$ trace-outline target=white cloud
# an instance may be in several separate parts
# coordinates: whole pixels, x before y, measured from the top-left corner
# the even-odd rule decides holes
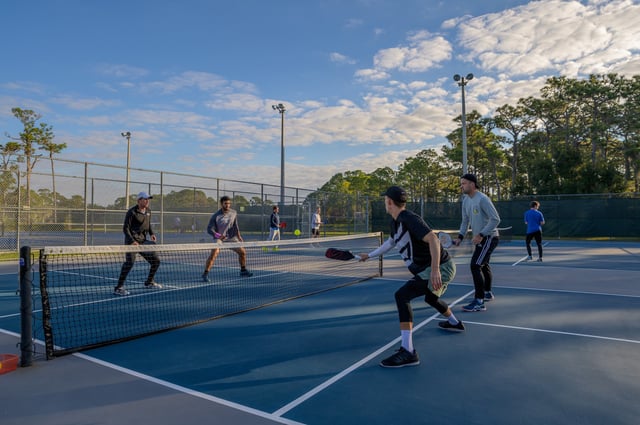
[[[360,27],[365,23],[362,19],[354,18],[350,18],[345,22],[344,27],[348,29],[352,29]]]
[[[250,113],[258,112],[266,109],[265,101],[256,95],[243,93],[230,93],[226,94],[222,93],[218,95],[215,95],[211,101],[204,103],[207,107],[212,109],[231,110],[242,111]]]
[[[82,98],[66,95],[64,96],[59,96],[51,98],[52,103],[63,105],[70,109],[86,111],[102,107],[116,107],[121,105],[121,102],[117,100],[112,100],[96,98]]]
[[[112,77],[121,78],[133,78],[135,79],[147,76],[149,73],[149,71],[145,69],[128,65],[120,64],[103,64],[105,63],[97,65],[96,71],[100,74]]]
[[[352,65],[356,63],[356,61],[355,60],[344,55],[336,52],[333,52],[329,54],[329,58],[331,62],[339,63],[343,63]]]
[[[424,31],[419,33],[414,34],[409,37],[410,44],[406,46],[384,49],[379,51],[374,58],[374,67],[385,71],[394,70],[413,72],[423,72],[451,58],[452,48],[450,44],[444,37],[436,35],[432,35]]]
[[[355,75],[356,79],[362,81],[378,81],[385,80],[389,78],[389,74],[383,71],[375,69],[361,69],[357,71],[356,70]]]
[[[543,72],[555,75],[559,73],[572,77],[583,76],[593,73],[606,73],[625,68],[624,64],[629,61],[633,52],[637,53],[640,36],[640,5],[628,0],[601,1],[595,0],[584,4],[577,1],[550,0],[534,2],[501,12],[463,20],[458,23],[460,43],[472,58],[478,58],[481,68],[521,76]]]

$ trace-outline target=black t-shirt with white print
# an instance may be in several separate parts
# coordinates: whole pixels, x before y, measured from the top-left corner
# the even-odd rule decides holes
[[[405,264],[412,273],[416,274],[420,272],[431,265],[431,255],[428,243],[423,241],[424,236],[431,232],[432,230],[421,217],[411,211],[403,210],[391,224],[391,233],[390,238],[393,246],[397,248]],[[440,263],[441,265],[450,259],[448,251],[441,246]]]

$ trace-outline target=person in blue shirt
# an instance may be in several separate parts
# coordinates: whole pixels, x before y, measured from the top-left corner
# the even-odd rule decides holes
[[[538,262],[542,262],[543,255],[542,240],[542,227],[545,223],[543,214],[538,210],[540,205],[538,201],[532,201],[530,204],[530,209],[524,213],[524,222],[527,226],[526,237],[526,247],[529,261],[533,259],[532,254],[531,243],[532,239],[535,239],[538,250]]]

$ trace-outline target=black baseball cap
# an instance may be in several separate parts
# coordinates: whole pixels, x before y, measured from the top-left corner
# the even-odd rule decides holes
[[[473,174],[468,173],[463,175],[462,174],[461,178],[474,183],[477,189],[478,188],[479,188],[477,177]]]
[[[406,191],[402,188],[398,186],[391,186],[380,196],[386,196],[398,203],[407,203],[407,196]]]

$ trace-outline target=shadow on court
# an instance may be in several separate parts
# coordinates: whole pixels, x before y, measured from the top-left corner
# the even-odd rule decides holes
[[[437,329],[438,315],[421,300],[414,300],[415,326],[414,343],[422,361],[419,366],[388,370],[377,364],[399,346],[399,333],[393,293],[409,276],[395,256],[388,257],[383,278],[190,327],[46,361],[39,358],[33,366],[0,376],[0,417],[5,425],[45,420],[49,424],[90,423],[128,423],[181,424],[210,423],[249,424],[285,423],[324,424],[583,424],[636,424],[640,415],[640,369],[637,365],[640,347],[640,244],[611,242],[601,243],[548,242],[543,263],[519,262],[526,254],[522,240],[500,245],[493,258],[495,300],[487,304],[487,312],[463,313],[459,308],[472,292],[467,256],[457,256],[458,274],[444,297],[468,329],[464,334],[450,334]],[[0,334],[0,352],[16,353],[19,302],[15,296],[16,276],[8,272],[0,276]]]

